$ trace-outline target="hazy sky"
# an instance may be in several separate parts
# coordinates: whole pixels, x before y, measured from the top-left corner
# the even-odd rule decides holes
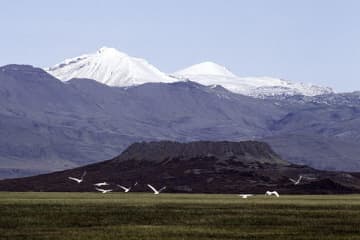
[[[0,65],[12,63],[24,63],[42,67],[50,66],[63,60],[83,53],[94,52],[102,46],[114,47],[130,55],[144,58],[164,72],[172,72],[199,62],[210,60],[226,66],[230,70],[239,76],[270,76],[330,86],[339,91],[360,90],[360,0],[303,0],[299,1],[279,0],[183,0],[179,1],[163,0],[129,0],[125,1],[97,0],[64,0],[60,1],[22,0],[1,1],[0,14]]]

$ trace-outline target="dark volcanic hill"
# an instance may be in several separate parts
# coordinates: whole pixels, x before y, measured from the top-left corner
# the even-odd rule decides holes
[[[276,190],[282,193],[304,193],[308,194],[325,193],[351,193],[360,192],[360,183],[359,174],[341,173],[321,171],[309,167],[292,164],[281,159],[266,143],[253,141],[235,142],[218,142],[202,141],[186,143],[181,143],[165,141],[145,143],[135,143],[128,148],[119,156],[111,160],[74,169],[31,177],[0,181],[0,191],[94,191],[94,183],[106,181],[111,184],[107,188],[120,191],[116,184],[131,186],[136,182],[140,183],[132,191],[149,191],[145,184],[151,184],[157,187],[166,186],[168,192],[213,193],[239,193],[243,192],[256,193],[263,193],[267,190]],[[68,179],[69,176],[78,177],[85,171],[87,172],[83,183],[78,184]],[[303,181],[298,185],[294,185],[288,178],[298,178],[299,174],[303,176]]]

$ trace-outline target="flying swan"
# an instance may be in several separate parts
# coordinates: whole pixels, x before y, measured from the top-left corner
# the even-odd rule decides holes
[[[98,187],[104,186],[106,186],[110,185],[106,182],[103,182],[99,183],[93,184]]]
[[[116,185],[119,187],[124,190],[125,193],[128,193],[131,189],[132,187],[127,188],[127,187],[120,185]]]
[[[160,188],[162,189],[156,190],[152,185],[148,184],[147,185],[151,190],[152,188],[152,190],[156,196],[157,195],[161,193],[160,192],[164,190],[165,189],[167,188],[165,187]]]
[[[96,190],[104,194],[108,193],[109,192],[114,191],[111,189],[107,189],[95,188]]]
[[[279,193],[276,191],[266,191],[265,195],[268,196],[272,196],[273,195],[277,197],[280,197]]]
[[[87,173],[88,172],[84,171],[81,177],[82,178],[68,177],[68,179],[69,179],[78,183],[79,183],[83,182],[84,178]]]
[[[291,178],[288,179],[293,183],[295,184],[293,185],[298,185],[301,181],[303,177],[303,176],[300,175],[298,179],[296,180],[295,180]]]
[[[248,198],[249,197],[253,196],[253,194],[239,194],[240,197],[244,199]]]

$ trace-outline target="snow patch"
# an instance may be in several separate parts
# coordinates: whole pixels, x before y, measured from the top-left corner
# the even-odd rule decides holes
[[[212,62],[206,62],[191,66],[185,69],[176,72],[172,75],[180,80],[186,79],[208,86],[213,86],[220,85],[232,92],[250,96],[263,98],[268,96],[285,95],[299,95],[312,96],[332,93],[333,92],[331,88],[314,85],[310,84],[293,82],[277,78],[267,77],[239,77],[232,73],[224,67]]]

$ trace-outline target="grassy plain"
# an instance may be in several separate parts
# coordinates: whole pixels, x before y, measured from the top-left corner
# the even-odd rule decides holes
[[[165,194],[155,195],[148,193],[113,193],[109,194],[93,193],[17,193],[1,192],[0,197],[0,240],[40,239],[63,240],[103,240],[114,239],[139,240],[144,239],[148,240],[209,239],[270,239],[274,240],[305,239],[323,240],[344,239],[360,239],[360,195],[337,195],[307,196],[297,195],[274,198],[259,196],[247,199],[242,199],[236,195],[192,194]]]

